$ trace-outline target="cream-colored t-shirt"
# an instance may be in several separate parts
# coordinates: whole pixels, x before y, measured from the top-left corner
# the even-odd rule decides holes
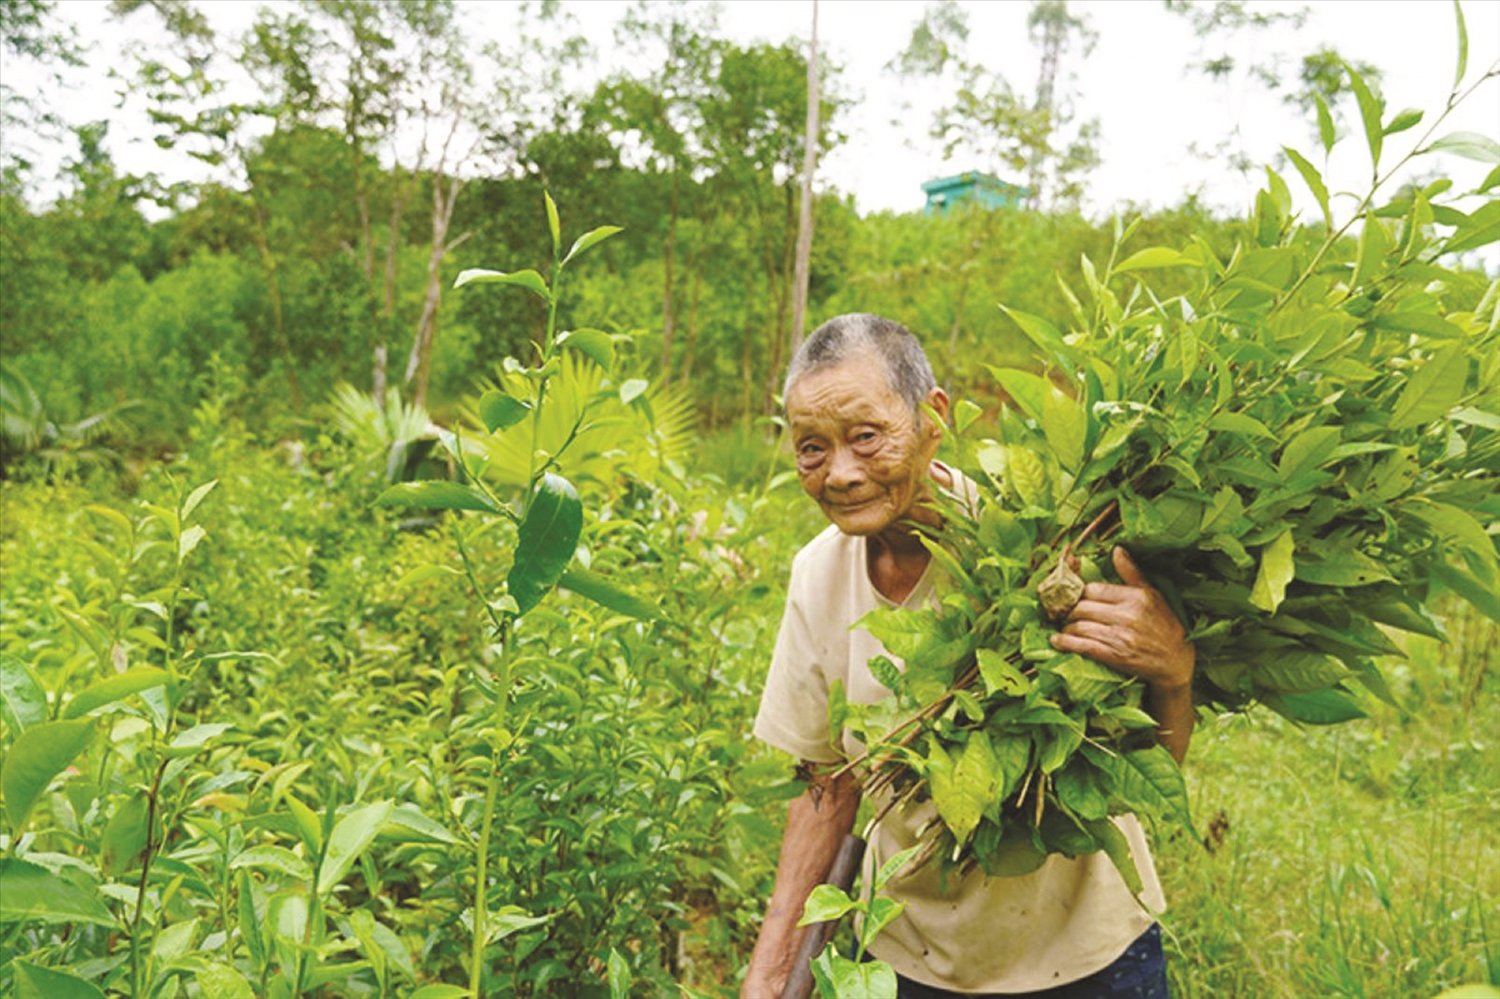
[[[1129,843],[1145,886],[1139,904],[1103,852],[1072,859],[1052,855],[1038,870],[1025,876],[991,878],[979,870],[941,882],[936,862],[888,884],[886,892],[908,904],[902,916],[883,931],[870,950],[902,975],[918,982],[960,992],[1020,992],[1040,990],[1082,978],[1112,963],[1152,922],[1165,903],[1143,831],[1134,816],[1115,819]],[[850,734],[828,732],[828,694],[835,679],[843,683],[850,703],[874,703],[890,694],[867,669],[871,657],[890,654],[868,631],[849,627],[873,608],[894,605],[878,593],[868,576],[866,540],[828,527],[794,558],[785,612],[753,733],[772,746],[811,762],[840,762],[862,751]],[[875,865],[915,842],[917,832],[934,812],[930,802],[888,815],[872,835],[865,862],[866,884]],[[933,599],[934,575],[941,571],[931,564],[903,605],[921,607]]]

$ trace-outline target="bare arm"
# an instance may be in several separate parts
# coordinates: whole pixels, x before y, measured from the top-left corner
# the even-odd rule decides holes
[[[1143,680],[1149,689],[1144,707],[1158,723],[1157,737],[1180,764],[1186,756],[1194,721],[1191,687],[1196,665],[1196,654],[1180,622],[1157,590],[1150,586],[1124,549],[1117,546],[1113,552],[1114,565],[1124,585],[1091,582],[1085,587],[1083,596],[1070,614],[1064,629],[1053,636],[1052,643],[1056,649],[1081,654]]]
[[[825,877],[845,836],[851,831],[861,796],[852,773],[839,778],[815,777],[808,790],[790,803],[772,896],[751,959],[741,994],[744,999],[772,999],[779,996],[789,975],[806,928],[797,928],[808,895]]]

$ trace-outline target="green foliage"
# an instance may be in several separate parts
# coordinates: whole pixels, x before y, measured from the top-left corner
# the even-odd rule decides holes
[[[885,789],[901,802],[930,798],[943,822],[930,831],[924,856],[1005,874],[1019,851],[1033,858],[1106,850],[1129,883],[1140,884],[1106,817],[1124,813],[1191,824],[1182,778],[1142,709],[1143,687],[1048,645],[1049,618],[1066,616],[1084,583],[1061,565],[1071,557],[1102,564],[1112,544],[1125,544],[1182,619],[1198,651],[1195,702],[1214,711],[1239,710],[1258,702],[1299,723],[1330,724],[1363,717],[1363,697],[1391,698],[1375,657],[1398,653],[1381,625],[1431,633],[1430,601],[1451,590],[1497,620],[1496,483],[1500,281],[1482,292],[1442,262],[1477,239],[1494,239],[1489,222],[1418,194],[1380,203],[1383,108],[1351,69],[1378,178],[1346,223],[1335,231],[1309,231],[1288,223],[1286,184],[1271,170],[1240,244],[1223,259],[1200,241],[1125,253],[1136,226],[1122,227],[1102,268],[1086,266],[1072,321],[1062,329],[1027,313],[1006,310],[1030,340],[1038,373],[1014,368],[992,368],[1006,398],[995,437],[959,436],[956,461],[979,486],[979,507],[948,503],[949,520],[928,545],[950,575],[951,591],[938,612],[876,612],[864,625],[907,665],[894,690],[906,721],[885,736],[889,707],[855,712],[857,734],[869,745],[867,789]],[[1196,281],[1176,297],[1154,285],[1160,268],[1186,268]],[[994,746],[1016,744],[1025,763],[1013,773]],[[1405,158],[1426,153],[1441,117]],[[1314,167],[1303,166],[1315,194],[1322,187]],[[1362,220],[1358,241],[1340,238]]]

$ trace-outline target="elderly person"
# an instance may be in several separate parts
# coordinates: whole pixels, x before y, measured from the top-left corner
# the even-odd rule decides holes
[[[922,403],[946,420],[949,403],[914,336],[897,322],[854,313],[832,319],[809,336],[791,363],[785,390],[786,412],[800,483],[832,523],[794,558],[785,611],[755,727],[756,736],[804,761],[813,785],[790,805],[772,897],[741,992],[752,999],[779,997],[804,933],[796,927],[808,894],[822,879],[855,818],[861,794],[852,774],[834,780],[826,774],[857,751],[847,735],[828,731],[828,691],[839,680],[851,702],[872,703],[888,695],[866,666],[884,647],[853,623],[876,607],[919,606],[933,599],[933,566],[911,525],[938,517],[925,503],[934,487],[964,496],[973,486],[934,458],[943,431],[924,414]],[[934,864],[892,880],[887,890],[907,908],[877,939],[871,952],[897,970],[902,997],[990,994],[1064,996],[1166,996],[1159,930],[1103,852],[1072,859],[1053,855],[1033,874],[991,878],[978,870],[942,881]],[[1091,583],[1053,644],[1060,650],[1086,655],[1145,681],[1160,740],[1181,760],[1191,735],[1194,652],[1178,620],[1119,548],[1113,555],[1123,585]],[[889,814],[875,830],[865,868],[913,843],[931,804]],[[1158,912],[1165,905],[1140,824],[1130,815],[1119,820],[1143,876],[1145,904]]]

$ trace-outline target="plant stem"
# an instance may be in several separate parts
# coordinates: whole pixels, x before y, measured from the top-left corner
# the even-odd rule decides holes
[[[470,975],[470,993],[474,999],[482,999],[483,954],[487,940],[487,867],[489,847],[500,775],[501,754],[500,737],[506,725],[510,692],[510,619],[507,615],[497,623],[497,635],[500,645],[500,659],[494,722],[491,737],[491,765],[486,787],[479,839],[477,844],[475,897],[472,913],[473,932]]]

